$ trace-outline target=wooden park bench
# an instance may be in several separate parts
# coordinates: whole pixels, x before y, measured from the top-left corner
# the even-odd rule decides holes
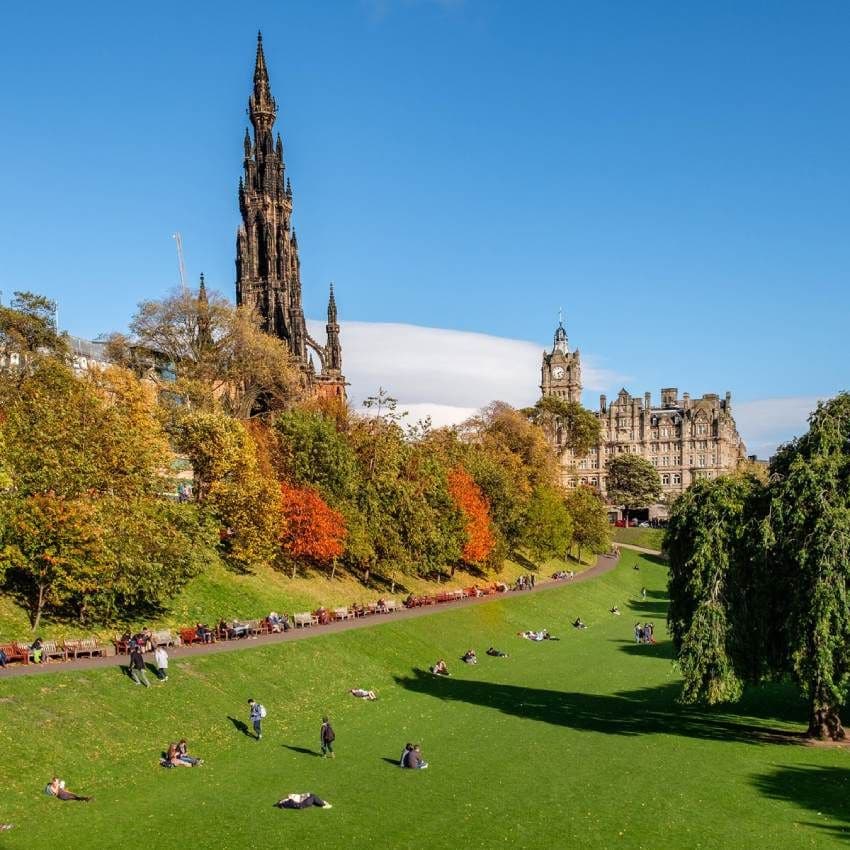
[[[318,618],[308,612],[302,612],[293,614],[293,619],[295,626],[303,628],[307,626],[318,625]]]
[[[203,638],[198,633],[196,628],[183,628],[179,630],[179,634],[182,644],[189,646],[194,643],[204,643]]]
[[[54,659],[65,661],[67,658],[67,651],[55,641],[43,641],[42,646],[42,658],[47,661]]]
[[[25,645],[14,642],[6,644],[0,644],[0,648],[5,654],[7,658],[7,662],[11,662],[16,661],[25,664],[30,664],[29,648]]]
[[[336,620],[342,620],[353,619],[355,615],[346,607],[342,607],[334,609],[333,613]]]
[[[269,633],[271,632],[271,627],[265,619],[256,619],[247,621],[248,631],[249,635],[257,635]]]
[[[67,639],[63,641],[63,647],[67,657],[71,657],[75,659],[81,656],[95,657],[96,655],[105,656],[105,648],[99,644],[96,638],[92,637],[77,639]]]

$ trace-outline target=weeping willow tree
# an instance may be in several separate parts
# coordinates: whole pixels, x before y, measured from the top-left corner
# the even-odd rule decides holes
[[[754,530],[755,507],[761,500],[761,484],[751,475],[739,475],[697,482],[674,504],[666,538],[670,565],[669,584],[670,596],[669,625],[684,681],[682,696],[684,702],[705,702],[712,704],[736,700],[742,695],[744,682],[759,677],[762,672],[754,662],[750,638],[759,631],[757,624],[762,607],[751,604],[753,588],[760,584],[750,537]]]
[[[716,703],[738,700],[746,684],[791,676],[809,701],[809,736],[837,740],[845,736],[839,713],[850,691],[850,408],[850,393],[819,405],[804,436],[783,447],[772,463],[767,484],[750,474],[739,474],[694,484],[674,505],[666,539],[670,562],[670,628],[683,678],[682,701]]]
[[[850,459],[850,394],[845,393],[819,406],[810,419],[809,432],[781,450],[772,464],[770,523],[774,536],[773,555],[780,579],[787,589],[788,608],[785,626],[789,665],[810,704],[809,733],[812,737],[839,739],[846,737],[838,712],[846,701],[850,687]]]

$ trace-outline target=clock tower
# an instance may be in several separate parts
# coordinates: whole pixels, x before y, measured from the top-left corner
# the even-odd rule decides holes
[[[540,388],[542,396],[553,396],[566,401],[581,403],[581,395],[582,391],[580,355],[579,350],[570,353],[566,330],[562,318],[554,334],[554,343],[552,351],[543,353]]]

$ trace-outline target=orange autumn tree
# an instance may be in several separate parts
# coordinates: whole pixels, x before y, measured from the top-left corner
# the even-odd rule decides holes
[[[297,561],[304,560],[325,565],[332,562],[343,553],[347,530],[343,515],[327,505],[315,489],[308,487],[297,487],[287,483],[281,483],[283,526],[281,536],[282,549],[292,558],[294,578]]]
[[[466,536],[466,540],[461,556],[464,561],[470,564],[479,564],[486,560],[494,547],[494,539],[491,531],[489,505],[481,490],[469,474],[461,467],[456,467],[448,474],[449,493],[462,514]]]

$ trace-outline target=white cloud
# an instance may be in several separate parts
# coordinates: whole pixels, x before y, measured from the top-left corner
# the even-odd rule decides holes
[[[461,421],[493,400],[502,400],[516,406],[531,405],[537,398],[543,347],[530,342],[470,332],[392,323],[346,322],[341,325],[344,371],[351,385],[349,394],[355,406],[382,387],[410,412],[413,421],[429,412],[436,426]],[[586,390],[606,390],[623,378],[594,365],[594,357],[582,355],[583,378]],[[317,321],[308,321],[309,333],[319,341],[324,340],[324,325]]]
[[[765,459],[774,453],[778,445],[804,433],[808,426],[808,417],[815,408],[820,399],[815,396],[797,396],[792,397],[764,399],[741,402],[733,405],[733,411],[739,431],[745,442],[749,454],[755,454]]]
[[[532,404],[537,399],[543,346],[531,342],[477,333],[396,323],[343,322],[341,326],[344,371],[350,384],[349,396],[355,408],[381,387],[398,400],[400,409],[408,411],[407,421],[411,424],[430,415],[435,427],[460,423],[493,400],[501,400],[518,407]],[[778,445],[807,430],[807,419],[819,399],[815,395],[736,402],[733,412],[749,453],[768,458]],[[582,353],[582,369],[585,392],[614,394],[629,378],[599,366],[596,356]],[[323,322],[310,320],[307,325],[312,336],[321,342],[325,332]]]

